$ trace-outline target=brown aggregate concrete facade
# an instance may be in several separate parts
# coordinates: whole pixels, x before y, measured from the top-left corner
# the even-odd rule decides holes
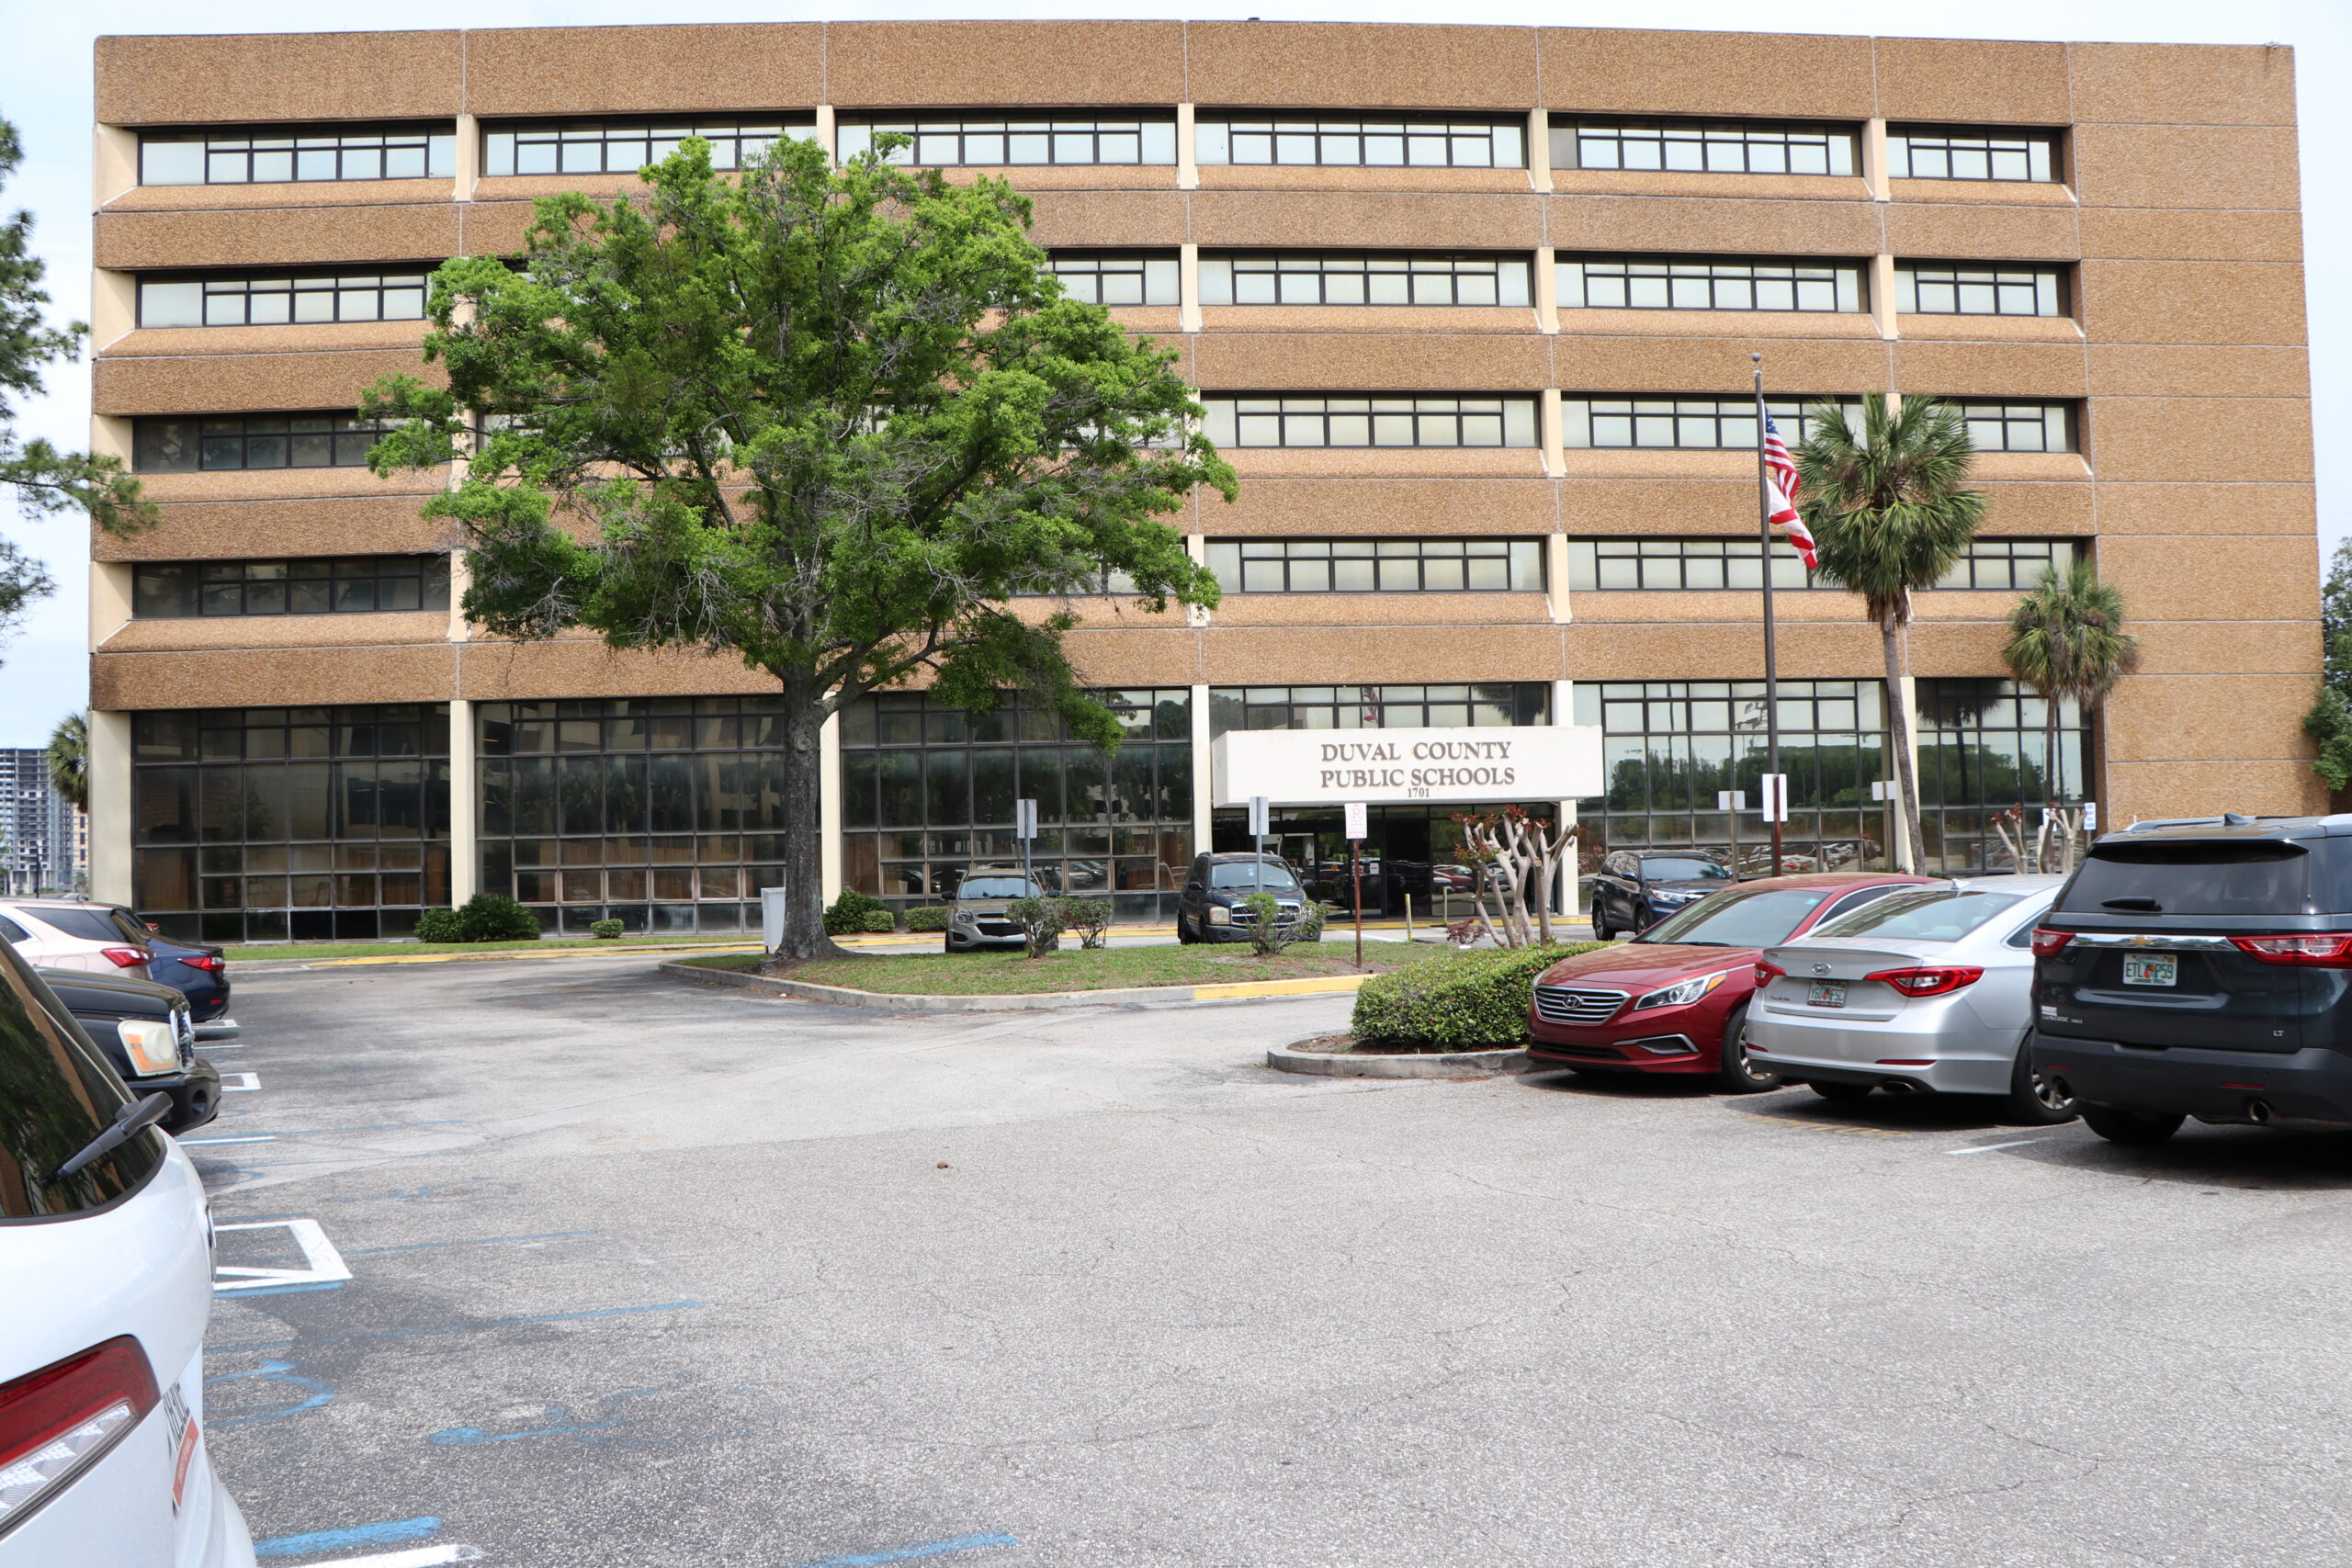
[[[2099,768],[2109,818],[2320,806],[2298,719],[2318,671],[2314,525],[2291,52],[2281,49],[1759,36],[1612,29],[1172,22],[865,22],[99,39],[96,92],[102,138],[158,127],[436,119],[471,137],[503,118],[752,110],[842,118],[927,108],[1441,110],[1517,118],[1532,130],[1528,170],[1158,166],[1004,170],[1035,196],[1039,241],[1061,247],[1467,249],[1523,254],[1536,268],[1583,251],[2056,263],[2071,269],[2070,314],[2055,319],[1465,309],[1158,308],[1130,312],[1206,391],[1739,395],[1754,351],[1784,395],[1904,392],[2082,401],[2082,454],[1984,457],[1992,536],[2082,539],[2131,604],[2146,658],[2101,725]],[[1073,645],[1091,676],[1108,684],[1747,678],[1758,670],[1755,599],[1733,593],[1571,593],[1557,581],[1549,595],[1240,598],[1195,625],[1093,612]],[[1754,526],[1753,469],[1744,453],[1245,449],[1241,501],[1198,500],[1180,525],[1206,536],[1396,535],[1743,535]],[[458,700],[759,690],[729,662],[617,656],[584,640],[520,649],[416,628],[318,626],[313,647],[284,645],[289,622],[243,639],[190,623],[136,623],[94,649],[98,708],[163,704]],[[520,245],[536,196],[556,187],[626,190],[627,179],[479,178],[469,149],[455,180],[102,189],[94,220],[103,300],[139,275],[194,268],[417,265]],[[2064,133],[2059,184],[1889,179],[1870,154],[1855,178],[1550,170],[1541,128],[1550,113],[1783,117],[1853,123],[1868,150],[1889,121],[2052,128]],[[101,309],[93,411],[101,417],[345,409],[381,374],[419,370],[416,324],[148,331]],[[415,488],[336,475],[186,476],[157,483],[164,525],[94,549],[116,562],[446,548],[413,512]],[[1994,675],[2007,594],[1928,594],[1912,644],[1918,675]],[[1785,674],[1877,677],[1877,638],[1843,595],[1784,598]]]

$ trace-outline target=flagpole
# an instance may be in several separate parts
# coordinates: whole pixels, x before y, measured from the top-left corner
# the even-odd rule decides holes
[[[1766,465],[1765,434],[1767,414],[1758,354],[1752,354],[1756,410],[1756,442],[1759,514],[1760,566],[1767,743],[1766,774],[1768,778],[1780,774],[1775,622],[1772,572],[1773,561],[1772,505]],[[1777,813],[1770,822],[1771,841],[1771,874],[1777,877],[1782,871],[1782,824]],[[1769,808],[1770,802],[1769,786],[1760,792]]]

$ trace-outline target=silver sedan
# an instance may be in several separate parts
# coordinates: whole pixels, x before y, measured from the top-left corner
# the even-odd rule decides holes
[[[2075,1104],[2033,1070],[2023,1049],[2032,1021],[2030,933],[2065,880],[2057,876],[2003,876],[1954,881],[1897,892],[1792,942],[1766,950],[1758,964],[1758,987],[1746,1024],[1747,1046],[1757,1063],[1833,1100],[1857,1100],[1876,1090],[2002,1096],[2012,1119],[2042,1125],[2073,1119]]]

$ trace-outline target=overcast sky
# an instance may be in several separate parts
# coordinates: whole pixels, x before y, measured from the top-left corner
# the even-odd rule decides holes
[[[1445,21],[1753,30],[1792,20],[1815,32],[2020,39],[2289,44],[2295,49],[2301,123],[2304,227],[2322,544],[2331,550],[2352,525],[2343,502],[2352,441],[2352,36],[2351,0],[1993,0],[1940,8],[1873,0],[1817,0],[1788,11],[1723,0],[1655,0],[1637,9],[1497,0],[1473,14],[1383,0],[1285,7],[1279,0],[1192,6],[1182,11],[1100,1],[1011,6],[862,5],[812,11],[723,0],[411,0],[394,10],[270,0],[213,0],[198,11],[177,0],[102,0],[74,6],[19,0],[10,7],[5,59],[0,59],[0,113],[19,127],[27,163],[0,201],[33,210],[57,319],[87,317],[93,39],[100,34],[182,33],[198,14],[210,32],[263,32],[401,25],[419,28],[664,22],[1025,17],[1262,17],[1268,20]],[[0,653],[0,746],[42,745],[57,719],[86,701],[85,571],[81,525],[62,519],[37,524],[0,513],[0,529],[45,558],[60,588]],[[19,430],[78,447],[87,441],[87,366],[52,370],[46,397],[28,405]],[[204,705],[204,692],[174,693],[173,705]]]

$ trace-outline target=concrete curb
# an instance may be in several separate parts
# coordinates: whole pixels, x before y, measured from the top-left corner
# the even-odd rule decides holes
[[[659,964],[660,972],[696,982],[730,986],[871,1010],[896,1012],[1007,1011],[1244,999],[1353,992],[1368,976],[1358,975],[1269,981],[1000,995],[956,995],[878,993],[671,962]]]
[[[1362,1055],[1302,1051],[1287,1045],[1269,1048],[1266,1065],[1272,1069],[1297,1074],[1398,1079],[1464,1079],[1513,1074],[1525,1070],[1530,1064],[1526,1051],[1517,1048],[1473,1052],[1408,1055]]]

